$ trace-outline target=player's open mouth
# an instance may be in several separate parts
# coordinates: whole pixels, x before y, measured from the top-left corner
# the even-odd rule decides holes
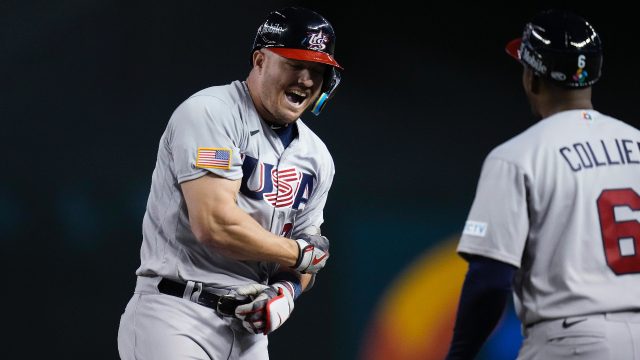
[[[285,92],[285,93],[287,100],[295,105],[301,105],[306,99],[308,95],[304,92],[297,90],[290,90]]]

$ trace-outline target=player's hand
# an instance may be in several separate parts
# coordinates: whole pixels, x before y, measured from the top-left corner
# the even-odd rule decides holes
[[[256,334],[268,334],[274,331],[282,325],[289,317],[294,308],[294,289],[292,284],[287,281],[280,281],[269,286],[258,284],[252,284],[238,289],[237,294],[251,297],[254,300],[250,303],[238,306],[235,311],[236,317],[240,319],[245,329],[251,333]]]
[[[298,259],[296,263],[293,267],[296,270],[302,273],[314,274],[320,271],[324,267],[329,256],[329,241],[325,236],[319,235],[310,235],[304,234],[301,239],[295,240],[297,242],[299,251]]]

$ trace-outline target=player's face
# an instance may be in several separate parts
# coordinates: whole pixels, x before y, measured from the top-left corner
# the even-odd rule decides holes
[[[265,56],[260,73],[259,90],[259,95],[264,114],[260,114],[267,120],[279,124],[286,124],[295,122],[301,115],[318,97],[322,85],[323,75],[327,65],[319,63],[287,59],[267,50],[260,50]]]

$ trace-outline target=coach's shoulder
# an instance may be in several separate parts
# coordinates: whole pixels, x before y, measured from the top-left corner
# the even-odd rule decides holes
[[[524,131],[514,136],[493,148],[487,158],[498,158],[517,164],[530,157],[536,152],[540,145],[538,143],[540,138],[539,133],[539,124],[535,124]]]

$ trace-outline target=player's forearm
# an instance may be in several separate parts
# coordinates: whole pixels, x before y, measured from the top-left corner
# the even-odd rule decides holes
[[[511,282],[516,268],[506,263],[478,256],[470,259],[469,269],[467,273],[460,298],[452,342],[446,360],[454,360],[473,359],[497,324],[504,311],[511,289]]]
[[[282,268],[281,267],[280,272],[285,273],[289,273],[293,275],[298,281],[299,282],[301,287],[301,291],[304,292],[307,287],[310,283],[312,279],[313,275],[309,274],[303,274],[292,269],[288,268]],[[279,275],[275,275],[274,278],[278,279]]]
[[[226,256],[239,260],[266,261],[274,262],[287,266],[293,266],[298,258],[298,246],[293,240],[275,235],[267,231],[251,217],[234,204],[229,204],[218,207],[213,211],[189,217],[195,235],[202,242],[216,249]]]
[[[311,281],[311,280],[314,275],[308,274],[300,274],[299,273],[302,290],[304,292]]]

